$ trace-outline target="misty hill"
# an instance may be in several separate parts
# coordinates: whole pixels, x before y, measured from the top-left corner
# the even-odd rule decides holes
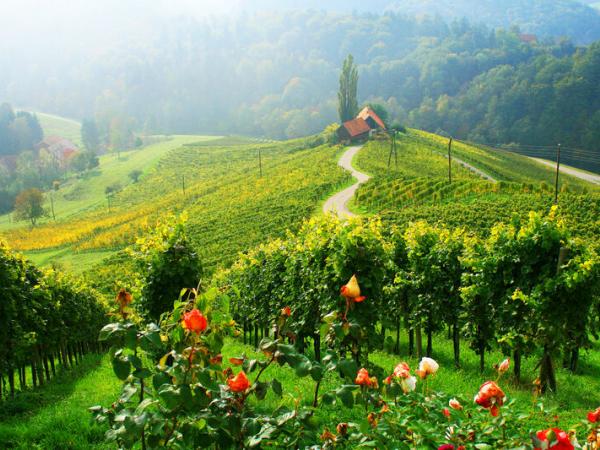
[[[278,10],[289,10],[312,9],[349,13],[353,12],[380,13],[390,11],[411,16],[428,15],[438,15],[448,21],[464,18],[493,27],[509,28],[518,25],[524,32],[536,34],[543,37],[557,37],[566,36],[578,43],[590,43],[600,38],[600,13],[592,7],[595,1],[559,0],[376,0],[367,2],[355,0],[332,0],[325,2],[314,0],[306,0],[299,2],[292,0],[257,0],[250,5],[246,4],[240,5],[244,11],[255,11],[267,9]]]

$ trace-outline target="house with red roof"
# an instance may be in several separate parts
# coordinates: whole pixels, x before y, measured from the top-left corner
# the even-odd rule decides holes
[[[69,159],[79,152],[78,147],[68,139],[58,136],[48,136],[35,146],[38,151],[45,151],[57,162],[64,167],[67,163]]]
[[[349,121],[344,122],[337,131],[338,137],[340,141],[356,141],[369,138],[373,132],[387,129],[383,121],[371,108],[367,106],[360,111],[356,118]]]

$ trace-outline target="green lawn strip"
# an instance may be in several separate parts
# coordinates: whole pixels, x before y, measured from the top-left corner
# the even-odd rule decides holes
[[[104,428],[93,423],[88,408],[96,404],[110,404],[117,398],[121,382],[114,376],[108,355],[89,355],[84,358],[83,362],[72,370],[59,375],[44,387],[21,394],[15,400],[0,407],[0,448],[45,449],[72,449],[111,448],[104,444]],[[10,408],[15,409],[17,404],[19,411],[10,414]],[[10,418],[5,418],[8,413]]]
[[[600,348],[597,343],[592,350],[582,354],[580,373],[574,376],[564,369],[557,369],[558,393],[549,394],[541,399],[546,408],[556,408],[559,426],[568,429],[586,417],[587,412],[600,406],[600,399],[593,394],[600,389]],[[482,375],[478,368],[479,357],[469,349],[467,343],[463,343],[461,359],[462,365],[460,369],[454,368],[452,342],[441,336],[435,336],[434,341],[434,351],[432,357],[440,363],[440,369],[428,384],[432,390],[444,392],[457,398],[464,404],[472,404],[473,399],[479,388],[485,381],[497,379],[497,374],[492,366],[506,357],[496,351],[486,354],[486,370]],[[314,383],[310,377],[299,379],[289,367],[282,368],[274,365],[265,372],[260,380],[267,381],[277,377],[284,387],[284,396],[282,400],[270,392],[264,400],[256,403],[256,407],[268,412],[283,403],[292,408],[295,400],[299,400],[305,405],[311,405],[314,393]],[[532,382],[537,375],[537,358],[528,358],[523,361],[521,384],[517,384],[509,373],[499,381],[509,400],[514,399],[516,408],[521,411],[531,411],[534,405],[533,387]],[[356,407],[351,410],[341,405],[321,406],[314,416],[321,427],[326,426],[333,427],[340,422],[364,419],[364,407]],[[402,332],[401,339],[401,356],[382,351],[376,351],[369,356],[371,362],[380,366],[391,373],[396,364],[405,360],[413,371],[418,367],[418,360],[407,356],[407,345],[406,338]],[[238,356],[245,352],[248,357],[260,357],[252,347],[230,339],[223,350],[225,357]],[[340,380],[336,374],[328,374],[321,387],[321,394],[340,385]],[[550,426],[542,416],[525,425],[536,429]],[[560,360],[554,363],[560,368]],[[249,378],[254,381],[254,375]]]
[[[91,269],[99,264],[105,259],[114,254],[118,250],[101,250],[74,252],[70,246],[57,249],[52,249],[41,251],[36,251],[24,252],[24,255],[39,267],[49,266],[60,267],[61,270],[72,273],[81,274]]]

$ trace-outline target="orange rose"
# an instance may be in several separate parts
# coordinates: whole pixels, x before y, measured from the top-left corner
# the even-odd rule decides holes
[[[119,305],[119,312],[125,320],[127,318],[127,314],[125,308],[130,304],[131,304],[133,299],[131,293],[127,292],[123,287],[118,293],[116,297],[116,300]]]
[[[184,327],[189,330],[197,334],[199,334],[207,328],[207,319],[199,310],[194,308],[193,310],[189,312],[184,315]]]
[[[481,386],[479,391],[474,400],[476,403],[486,409],[489,409],[492,416],[497,416],[499,411],[499,407],[503,405],[505,399],[505,395],[501,388],[493,381],[488,381]]]
[[[281,309],[281,315],[286,317],[290,317],[291,315],[291,308],[289,306],[285,306],[285,307]]]
[[[507,358],[499,364],[496,368],[497,370],[500,374],[504,373],[508,371],[510,366],[510,358]]]
[[[357,376],[355,380],[355,384],[362,386],[371,386],[372,381],[371,380],[368,372],[365,368],[361,368],[358,372]]]
[[[449,406],[453,409],[457,410],[461,410],[462,409],[462,405],[460,403],[457,399],[454,398],[449,401]]]
[[[227,383],[231,391],[238,393],[246,391],[250,385],[249,380],[243,370],[234,377],[227,380]]]
[[[365,300],[367,298],[365,296],[361,296],[361,292],[360,287],[357,280],[356,275],[353,275],[349,281],[346,285],[342,286],[341,291],[341,295],[345,297],[348,300],[350,300],[356,303],[359,303]]]

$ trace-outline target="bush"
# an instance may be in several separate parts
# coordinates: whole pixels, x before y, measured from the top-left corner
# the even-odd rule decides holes
[[[163,223],[158,223],[153,232],[147,237],[139,240],[131,252],[136,259],[142,276],[142,294],[141,311],[152,320],[157,321],[163,313],[172,310],[174,302],[183,288],[193,288],[197,286],[203,271],[199,257],[188,240],[185,231],[185,215],[177,219],[170,217]]]

